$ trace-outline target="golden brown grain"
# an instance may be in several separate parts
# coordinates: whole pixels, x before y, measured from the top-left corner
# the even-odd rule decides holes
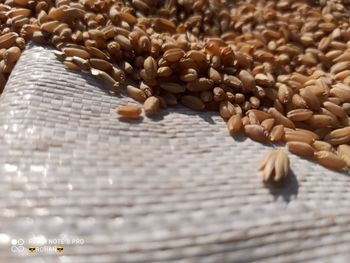
[[[146,99],[143,106],[144,110],[146,116],[150,117],[155,115],[158,111],[159,110],[160,102],[159,98],[155,97],[156,96],[151,96]]]
[[[244,116],[243,118],[242,116],[242,125],[245,126],[250,124],[250,121],[248,116]]]
[[[119,83],[112,78],[109,74],[103,71],[96,69],[92,68],[90,71],[92,75],[101,80],[106,84],[108,88],[113,90],[114,91],[119,91]]]
[[[342,158],[345,162],[348,168],[350,168],[350,146],[345,144],[343,144],[338,146],[337,151],[338,156]]]
[[[317,151],[332,151],[333,148],[332,145],[326,142],[318,140],[317,140],[312,143],[312,147]]]
[[[80,70],[79,66],[70,61],[64,61],[64,65],[67,69],[74,70]]]
[[[92,67],[100,70],[105,71],[111,70],[113,66],[112,65],[111,63],[105,60],[97,58],[91,58],[90,57],[89,62],[91,66]]]
[[[294,130],[290,130],[285,128],[284,138],[285,142],[294,141],[304,142],[310,144],[314,142],[315,140],[313,137],[308,135],[307,133],[299,131]]]
[[[162,66],[164,67],[159,67],[157,71],[157,75],[160,77],[167,77],[171,76],[173,72],[171,68],[167,66]]]
[[[180,78],[182,81],[187,82],[195,81],[197,79],[198,75],[198,74],[196,70],[192,68],[187,68],[189,69],[186,69],[181,73]]]
[[[310,89],[304,88],[300,90],[300,96],[304,99],[306,103],[309,108],[316,111],[320,109],[320,102],[318,98],[312,93]]]
[[[185,106],[191,109],[199,111],[203,110],[205,107],[204,103],[198,98],[199,97],[188,95],[186,95],[181,97],[181,103]]]
[[[92,68],[91,67],[88,61],[89,60],[84,59],[80,57],[75,56],[71,58],[73,63],[77,65],[81,70],[88,71]]]
[[[340,118],[344,118],[348,116],[347,115],[341,106],[337,105],[334,103],[328,101],[324,101],[326,102],[323,102],[323,106],[328,110],[334,114],[336,116]]]
[[[270,108],[268,112],[269,113],[272,115],[275,120],[277,124],[280,124],[284,126],[285,127],[291,128],[295,128],[295,126],[293,122],[286,117],[284,116],[278,111],[274,108]]]
[[[260,142],[266,142],[268,137],[267,138],[268,134],[267,132],[262,126],[255,124],[244,125],[244,131],[247,136],[253,140]]]
[[[270,119],[266,119],[261,122],[261,126],[264,127],[265,130],[269,132],[271,131],[274,125],[275,121],[273,118],[268,118]]]
[[[260,123],[256,115],[253,111],[251,111],[247,112],[247,114],[249,119],[249,123],[252,124],[260,124]]]
[[[131,119],[136,119],[140,118],[141,111],[142,111],[140,107],[132,105],[128,105],[124,106],[120,106],[117,108],[117,112],[122,118]]]
[[[158,68],[157,67],[157,63],[153,57],[149,56],[144,60],[144,65],[145,73],[147,74],[148,78],[152,79],[156,77]]]
[[[333,145],[336,145],[348,143],[350,140],[350,127],[344,127],[346,128],[342,128],[334,130],[327,134],[323,139]]]
[[[282,125],[277,125],[273,127],[271,132],[270,135],[270,140],[274,142],[281,141],[283,139],[284,135],[284,126]]]
[[[252,109],[248,111],[247,112],[248,115],[250,112],[253,112],[257,118],[259,122],[261,122],[272,117],[272,115],[268,113],[261,110],[253,109]]]
[[[301,156],[308,157],[313,157],[314,155],[314,149],[307,143],[299,141],[291,141],[286,143],[289,151],[294,154]]]
[[[244,89],[248,91],[252,91],[256,84],[255,81],[254,77],[247,71],[245,70],[241,70],[239,74],[239,77],[242,83]]]
[[[145,101],[147,97],[144,91],[131,85],[128,85],[126,88],[126,89],[128,96],[129,96],[135,100],[140,102],[144,102]]]
[[[315,156],[318,163],[327,168],[338,171],[344,169],[346,166],[346,162],[341,158],[335,154],[331,152],[327,151],[317,151],[319,152],[315,152]]]
[[[185,53],[182,49],[178,48],[174,48],[166,51],[163,56],[165,60],[169,61],[170,62],[175,62],[181,59],[185,54]]]
[[[226,93],[223,89],[219,87],[215,87],[213,90],[213,97],[214,101],[220,102],[221,101],[225,100],[227,98]]]
[[[236,113],[235,110],[235,108],[231,102],[227,101],[222,101],[224,102],[221,102],[219,107],[220,115],[225,119],[229,118]]]
[[[90,58],[90,54],[86,51],[82,49],[76,48],[64,48],[63,51],[67,57],[68,56],[71,57],[76,56],[84,59],[88,59]]]
[[[10,32],[5,34],[1,36],[0,37],[0,49],[4,48],[8,48],[12,46],[15,42],[17,37],[18,37],[18,34],[14,32]]]
[[[236,114],[232,116],[231,116],[227,123],[227,126],[230,134],[233,135],[239,131],[242,127],[242,117],[240,115]]]
[[[334,121],[332,117],[327,115],[321,114],[313,114],[307,121],[307,122],[312,128],[317,129],[315,128],[320,128],[331,127],[333,122]]]
[[[310,119],[313,114],[313,112],[307,109],[296,109],[289,111],[287,114],[287,116],[290,120],[295,121],[304,121]]]

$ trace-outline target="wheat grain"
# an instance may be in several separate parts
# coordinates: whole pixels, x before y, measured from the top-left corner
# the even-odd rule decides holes
[[[317,151],[319,152],[315,152],[315,156],[318,163],[327,168],[334,170],[341,170],[345,168],[346,166],[346,164],[344,160],[335,154],[331,152],[325,151]]]
[[[243,126],[248,136],[259,141],[286,141],[290,150],[311,157],[311,146],[317,153],[319,162],[329,166],[328,161],[336,157],[323,153],[334,151],[333,146],[350,143],[349,125],[350,101],[350,66],[348,9],[350,5],[345,1],[294,2],[282,0],[273,4],[257,1],[253,5],[244,1],[235,2],[209,1],[167,1],[163,2],[134,0],[127,3],[120,1],[90,1],[76,2],[67,0],[53,1],[38,1],[14,0],[5,2],[1,7],[0,58],[0,85],[2,89],[28,41],[32,40],[40,44],[50,44],[60,50],[55,52],[56,57],[69,69],[87,72],[99,79],[109,88],[115,91],[123,88],[130,97],[144,103],[145,115],[152,116],[158,112],[159,107],[176,106],[179,101],[187,107],[196,110],[215,110],[226,120],[230,134],[236,133]]]
[[[267,132],[262,126],[255,124],[249,124],[244,126],[244,131],[247,136],[253,140],[260,142],[266,142],[268,137],[267,138],[268,134]]]
[[[146,116],[150,117],[154,115],[158,112],[160,104],[160,99],[154,96],[151,96],[146,99],[143,106],[144,107],[144,111]]]
[[[203,110],[205,107],[204,103],[198,98],[199,97],[188,95],[186,95],[181,97],[181,103],[185,106],[191,109],[199,111]]]
[[[141,110],[141,108],[137,106],[129,105],[125,105],[127,106],[119,106],[117,109],[117,113],[122,117],[128,119],[136,119],[140,118]]]
[[[239,131],[242,127],[242,117],[240,115],[236,114],[232,116],[231,116],[227,123],[227,126],[230,134],[233,135]]]
[[[301,156],[308,157],[313,157],[314,155],[314,149],[307,143],[299,141],[291,141],[286,143],[289,151],[294,154]]]
[[[345,144],[343,144],[338,146],[337,151],[338,156],[340,156],[345,162],[348,168],[350,167],[350,146]]]

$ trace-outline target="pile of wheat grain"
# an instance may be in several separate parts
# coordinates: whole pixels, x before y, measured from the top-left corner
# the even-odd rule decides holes
[[[4,87],[6,80],[27,42],[31,40],[40,44],[50,44],[57,48],[56,56],[69,69],[89,72],[116,92],[125,89],[128,95],[139,102],[143,102],[145,115],[152,116],[162,108],[174,106],[180,103],[194,110],[215,110],[226,120],[229,131],[232,135],[241,131],[254,140],[261,142],[285,142],[290,152],[314,159],[322,165],[335,170],[347,170],[350,166],[350,127],[349,123],[350,105],[350,1],[324,0],[317,1],[295,0],[266,1],[262,0],[233,1],[225,0],[135,0],[129,1],[107,0],[80,0],[76,1],[62,0],[8,0],[0,6],[0,87]],[[278,181],[286,174],[286,157],[278,150],[262,164],[266,180],[272,179]],[[142,111],[140,107],[128,105],[118,108],[119,115],[128,118],[139,118]],[[126,78],[134,80],[135,85],[125,85]]]

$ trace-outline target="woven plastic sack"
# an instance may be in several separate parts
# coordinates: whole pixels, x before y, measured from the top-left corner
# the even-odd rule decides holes
[[[0,99],[0,262],[72,262],[77,263],[104,262],[347,262],[350,256],[350,179],[346,174],[331,172],[312,162],[290,155],[292,172],[285,185],[273,188],[264,187],[256,168],[264,155],[272,150],[273,145],[263,145],[242,137],[234,138],[229,136],[225,124],[216,113],[199,113],[180,107],[164,110],[158,118],[127,122],[120,121],[115,112],[116,106],[135,102],[124,96],[117,96],[104,89],[102,84],[86,74],[66,70],[55,58],[51,49],[30,45],[17,64]],[[55,251],[59,245],[64,249],[60,252]],[[34,246],[37,251],[31,252],[28,248]]]

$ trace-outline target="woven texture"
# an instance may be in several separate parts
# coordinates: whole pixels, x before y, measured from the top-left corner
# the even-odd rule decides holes
[[[250,262],[345,262],[350,256],[350,179],[347,175],[329,171],[309,161],[290,155],[292,173],[286,185],[275,188],[263,187],[257,168],[259,162],[272,148],[241,137],[233,138],[229,136],[225,124],[216,113],[196,113],[180,107],[165,111],[155,119],[145,118],[141,121],[123,122],[117,118],[115,110],[118,105],[135,102],[124,96],[116,96],[103,89],[103,85],[86,74],[67,71],[48,48],[29,46],[17,64],[0,99],[0,262],[72,262],[76,263],[103,262]],[[64,253],[29,253],[27,249],[21,253],[11,252],[11,239],[22,239],[26,242],[34,236],[43,243],[53,239],[77,237],[84,240],[84,244],[64,244]]]

